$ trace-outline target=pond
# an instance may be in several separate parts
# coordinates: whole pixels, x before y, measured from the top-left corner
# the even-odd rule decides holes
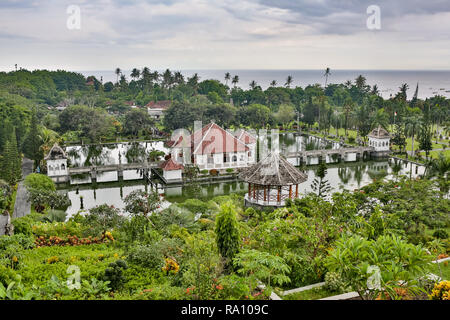
[[[342,189],[353,190],[369,184],[375,179],[382,179],[380,178],[392,179],[395,174],[402,174],[409,175],[413,178],[424,173],[424,167],[416,165],[412,163],[390,159],[391,160],[344,163],[333,165],[328,165],[328,171],[326,177],[332,187],[332,191],[338,191]],[[77,193],[77,187],[72,185],[66,190],[70,199],[73,203],[67,210],[69,216],[81,210],[80,196],[83,196],[83,201],[84,209],[88,209],[104,203],[120,208],[124,207],[123,199],[134,190],[139,190],[151,189],[152,185],[147,185],[143,180],[139,181],[134,181],[114,182],[114,176],[111,176],[110,183],[80,186]],[[227,182],[220,182],[201,185],[201,193],[198,198],[210,199],[215,196],[233,193],[245,193],[248,187],[246,183],[239,181],[231,181]],[[164,186],[160,184],[154,184],[153,188],[157,188],[159,193],[163,194],[168,203],[182,202],[188,198],[186,187],[176,186]],[[314,171],[316,170],[316,166],[309,166],[305,168],[308,175],[308,180],[300,185],[300,193],[303,195],[311,191],[311,184],[315,177]]]
[[[66,147],[66,151],[68,158],[68,166],[71,168],[112,165],[144,162],[152,150],[161,151],[169,155],[170,149],[165,146],[163,141],[153,142],[148,141],[146,142],[137,142],[117,143],[90,145],[70,146]],[[296,151],[339,148],[339,144],[334,142],[329,142],[313,136],[297,136],[292,133],[279,134],[280,153],[285,155]],[[91,183],[91,177],[89,173],[73,175],[70,178],[70,184],[74,185],[87,184]],[[118,174],[114,171],[109,172],[97,172],[97,182],[105,182],[118,181]],[[123,180],[138,180],[143,178],[143,173],[139,170],[123,170]],[[298,159],[290,159],[291,163],[296,164]],[[271,146],[271,140],[269,136],[268,145]]]

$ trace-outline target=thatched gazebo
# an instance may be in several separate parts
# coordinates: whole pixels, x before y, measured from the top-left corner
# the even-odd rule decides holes
[[[270,153],[267,157],[256,164],[246,169],[239,174],[239,178],[248,183],[248,192],[245,196],[245,205],[265,206],[280,207],[285,205],[285,199],[294,199],[299,197],[299,185],[307,180],[307,175],[296,168],[285,159],[277,153]]]

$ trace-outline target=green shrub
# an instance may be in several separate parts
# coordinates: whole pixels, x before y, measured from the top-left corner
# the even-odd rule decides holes
[[[27,236],[31,236],[33,235],[32,228],[33,223],[34,223],[32,218],[28,216],[23,216],[25,217],[17,218],[12,220],[12,223],[14,227],[14,234],[22,234]]]
[[[239,276],[234,274],[230,275],[226,275],[218,279],[219,284],[223,287],[221,294],[218,298],[223,299],[243,299],[247,296],[250,296],[251,292],[247,282],[245,278]]]
[[[47,176],[43,174],[33,173],[27,176],[24,181],[25,186],[29,189],[33,189],[51,191],[56,191],[56,187],[54,182]]]
[[[208,205],[209,204],[198,199],[189,199],[178,205],[181,206],[179,207],[185,208],[194,214],[199,213],[205,214],[210,210],[210,206]]]
[[[72,236],[83,237],[84,228],[81,224],[74,221],[69,221],[67,222],[52,222],[54,223],[46,222],[40,223],[33,226],[33,232],[36,237],[42,236],[48,238],[51,236],[55,236],[65,238],[70,235]]]
[[[33,237],[22,234],[15,234],[11,236],[0,236],[0,251],[5,249],[10,246],[16,244],[22,249],[30,249],[34,247],[34,239]]]
[[[202,170],[199,172],[203,175],[209,174],[207,173],[210,172],[206,169]]]
[[[61,210],[56,210],[50,209],[46,215],[42,217],[42,220],[48,222],[64,222],[66,218],[67,214],[65,211]]]
[[[133,264],[152,269],[161,269],[164,265],[164,256],[162,252],[156,246],[142,245],[137,246],[133,247],[128,251],[127,261],[131,264]]]
[[[232,168],[227,168],[226,171],[228,173],[233,173],[234,171],[234,169]]]
[[[348,290],[349,288],[346,287],[341,277],[338,273],[334,272],[328,272],[325,276],[325,283],[324,288],[332,292],[343,292]]]
[[[123,270],[128,268],[128,267],[125,261],[121,260],[116,260],[118,261],[113,262],[108,265],[108,268],[106,268],[104,274],[103,281],[109,281],[112,290],[116,290],[122,287],[125,281],[125,279],[123,275]]]
[[[439,229],[435,231],[434,230],[433,237],[440,239],[447,239],[448,237],[448,232],[446,230],[442,229]]]

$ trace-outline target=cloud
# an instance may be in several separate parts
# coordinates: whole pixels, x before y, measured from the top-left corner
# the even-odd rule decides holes
[[[444,53],[450,51],[450,6],[448,1],[433,1],[405,0],[401,1],[323,0],[139,0],[79,0],[19,1],[7,0],[0,2],[0,43],[0,63],[10,66],[15,58],[31,65],[36,62],[55,67],[71,66],[83,69],[92,68],[109,68],[122,64],[122,68],[148,64],[163,68],[315,68],[328,64],[338,68],[357,68],[367,66],[380,67],[433,67],[450,68],[448,59],[443,59]],[[371,3],[381,6],[382,29],[376,32],[366,29],[366,9]],[[68,15],[66,11],[68,5],[78,5],[81,10],[81,30],[69,30],[66,26]],[[402,59],[397,51],[407,49],[408,59]]]

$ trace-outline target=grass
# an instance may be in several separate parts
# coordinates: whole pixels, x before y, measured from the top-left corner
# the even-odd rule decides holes
[[[92,245],[68,246],[63,247],[59,246],[35,248],[30,250],[25,250],[19,261],[22,267],[16,272],[23,277],[23,282],[29,284],[42,285],[54,275],[64,280],[68,277],[67,272],[67,268],[71,265],[75,265],[79,267],[81,271],[81,278],[87,280],[93,277],[101,277],[104,270],[110,262],[117,260],[121,254],[121,251],[107,244],[94,244]],[[57,257],[57,262],[53,263],[49,263],[48,259],[52,257]]]
[[[431,271],[432,273],[441,277],[445,280],[450,280],[450,266],[448,261],[437,264],[438,263],[433,264]]]
[[[317,287],[319,288],[314,288],[296,293],[290,294],[283,297],[284,300],[316,300],[328,297],[339,294],[338,292],[332,292],[328,290],[323,287]]]

